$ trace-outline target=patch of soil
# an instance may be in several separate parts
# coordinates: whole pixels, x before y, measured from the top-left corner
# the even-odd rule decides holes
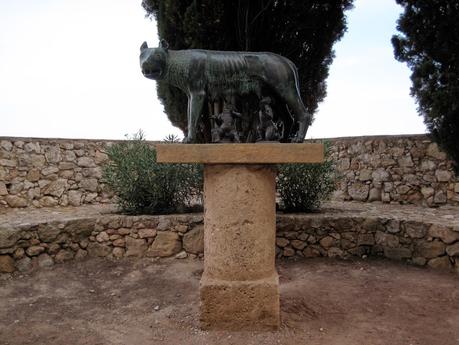
[[[146,259],[112,261],[101,259],[95,259],[58,265],[49,270],[41,270],[28,275],[0,281],[0,345],[48,344],[88,345],[215,344],[221,345],[240,344],[276,344],[353,345],[357,344],[426,345],[459,345],[459,276],[384,261],[336,261],[325,259],[278,263],[281,285],[282,326],[278,332],[246,332],[202,331],[199,327],[199,280],[202,273],[202,260],[156,260]]]

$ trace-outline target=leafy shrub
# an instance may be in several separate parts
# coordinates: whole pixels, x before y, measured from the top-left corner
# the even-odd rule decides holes
[[[122,212],[133,214],[151,214],[183,212],[189,210],[192,201],[202,197],[202,169],[200,165],[186,164],[168,164],[156,163],[156,149],[144,140],[144,134],[140,131],[129,140],[115,144],[106,150],[110,161],[103,169],[104,182],[117,194],[117,202]],[[165,142],[176,142],[176,138],[169,136]]]
[[[326,159],[323,163],[317,164],[283,164],[278,166],[277,190],[282,201],[281,210],[288,212],[304,212],[318,210],[322,201],[327,199],[336,188],[336,177],[334,163],[330,158],[327,149]]]

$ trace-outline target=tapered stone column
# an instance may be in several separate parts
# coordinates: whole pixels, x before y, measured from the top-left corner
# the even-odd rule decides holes
[[[204,271],[200,284],[200,317],[201,325],[204,329],[251,330],[268,330],[277,329],[280,322],[279,283],[275,265],[275,228],[276,224],[275,201],[275,163],[314,162],[321,162],[323,158],[323,146],[319,144],[210,144],[200,145],[166,144],[157,146],[158,162],[179,163],[204,163]]]

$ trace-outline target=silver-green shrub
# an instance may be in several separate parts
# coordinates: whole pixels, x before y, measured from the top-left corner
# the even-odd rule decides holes
[[[157,163],[155,147],[144,140],[143,133],[140,131],[129,140],[122,142],[116,143],[107,149],[109,161],[104,167],[103,172],[104,182],[116,193],[118,206],[122,212],[133,214],[156,214],[179,213],[189,211],[192,202],[202,200],[202,166],[195,164],[169,164]],[[175,138],[168,137],[166,142],[174,142]]]

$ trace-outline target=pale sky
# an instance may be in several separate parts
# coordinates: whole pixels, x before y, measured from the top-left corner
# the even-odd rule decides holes
[[[145,17],[140,1],[124,0],[0,0],[0,136],[118,139],[142,129],[149,140],[159,140],[170,134],[182,134],[170,124],[156,96],[155,82],[142,77],[138,62],[139,48],[144,39],[152,46],[157,46],[156,24]],[[330,69],[327,98],[321,104],[308,133],[307,138],[320,138],[344,136],[422,133],[426,131],[421,117],[417,116],[415,101],[409,96],[410,81],[408,68],[394,59],[390,42],[401,8],[392,0],[356,0],[354,9],[348,12],[348,31],[342,40],[335,45],[336,57]]]

